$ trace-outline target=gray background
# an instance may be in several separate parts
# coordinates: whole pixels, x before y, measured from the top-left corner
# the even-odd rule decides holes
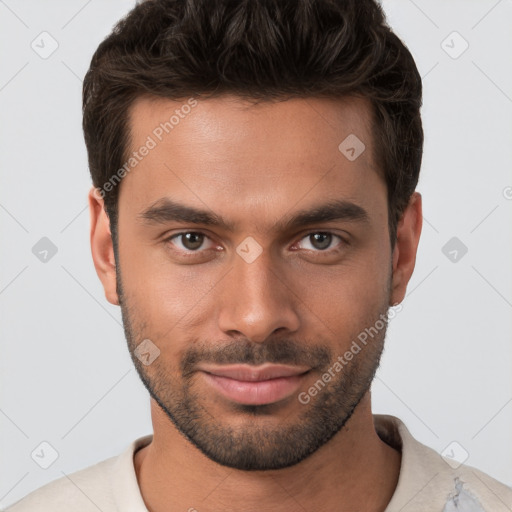
[[[30,1],[0,0],[0,113],[1,188],[0,192],[1,254],[0,277],[1,345],[0,368],[0,509],[45,483],[121,452],[135,438],[152,432],[148,396],[129,360],[118,308],[106,302],[90,256],[86,197],[90,184],[81,129],[81,83],[93,52],[118,19],[132,7],[132,0],[94,0]],[[440,452],[459,458],[512,486],[512,313],[512,172],[512,30],[512,0],[385,0],[383,4],[392,27],[411,49],[424,80],[424,127],[426,134],[424,161],[418,190],[422,193],[425,219],[416,268],[401,312],[390,323],[384,356],[373,388],[374,412],[394,414],[402,419],[416,438]],[[51,462],[53,450],[41,442],[48,442],[59,456],[47,470],[40,467]]]

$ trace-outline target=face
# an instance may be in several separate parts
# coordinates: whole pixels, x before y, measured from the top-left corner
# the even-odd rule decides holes
[[[118,256],[115,281],[130,353],[144,385],[177,429],[209,458],[223,465],[246,470],[276,469],[296,464],[325,444],[344,426],[369,388],[378,365],[386,332],[386,314],[392,302],[392,254],[389,240],[386,186],[372,158],[371,117],[368,103],[361,99],[294,99],[276,103],[251,104],[238,98],[227,96],[198,102],[187,109],[185,101],[138,99],[131,110],[131,151],[146,153],[123,179],[119,193]],[[342,152],[338,147],[352,133],[366,146],[353,143]],[[174,115],[171,128],[161,126]]]

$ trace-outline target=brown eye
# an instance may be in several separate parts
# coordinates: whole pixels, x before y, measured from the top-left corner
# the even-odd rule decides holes
[[[332,241],[332,235],[329,233],[314,233],[309,235],[310,240],[315,248],[322,250],[328,249]]]
[[[195,250],[201,247],[203,243],[204,239],[204,235],[200,233],[186,233],[181,235],[184,247],[190,250]]]
[[[197,232],[183,232],[174,235],[168,239],[168,242],[176,246],[179,250],[198,252],[198,249],[201,249],[204,244],[206,237],[203,233]]]
[[[315,252],[329,252],[337,250],[346,243],[344,239],[338,235],[328,232],[311,232],[302,238],[299,244],[299,248],[302,244],[302,249],[304,249]],[[335,239],[338,239],[338,243],[335,245]]]

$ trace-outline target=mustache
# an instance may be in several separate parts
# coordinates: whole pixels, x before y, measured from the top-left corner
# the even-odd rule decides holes
[[[273,339],[261,343],[243,339],[222,343],[213,343],[190,347],[186,352],[180,364],[182,375],[192,374],[197,363],[211,363],[220,365],[239,364],[260,365],[266,363],[306,366],[316,369],[328,366],[332,358],[332,352],[328,347],[309,344],[301,344],[288,339]]]

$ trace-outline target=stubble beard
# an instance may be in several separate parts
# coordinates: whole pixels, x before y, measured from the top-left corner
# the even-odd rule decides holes
[[[228,412],[244,418],[236,427],[224,421],[222,413],[213,414],[208,397],[197,388],[197,373],[192,370],[197,361],[255,364],[271,363],[316,365],[315,376],[310,385],[317,381],[331,368],[340,354],[334,354],[328,344],[312,346],[287,339],[273,338],[263,343],[255,343],[245,340],[211,344],[191,343],[182,359],[174,368],[164,367],[159,357],[149,366],[145,366],[134,353],[137,346],[144,338],[146,326],[124,293],[118,271],[118,294],[129,352],[141,380],[151,396],[180,433],[206,456],[220,465],[247,471],[280,469],[298,464],[324,445],[344,427],[369,389],[380,363],[387,327],[388,303],[382,304],[377,315],[370,315],[352,339],[376,322],[377,318],[385,317],[384,327],[306,404],[301,403],[295,395],[287,399],[294,402],[292,411],[278,424],[266,421],[278,412],[281,404],[247,405],[231,403]],[[161,340],[160,347],[167,343]]]

